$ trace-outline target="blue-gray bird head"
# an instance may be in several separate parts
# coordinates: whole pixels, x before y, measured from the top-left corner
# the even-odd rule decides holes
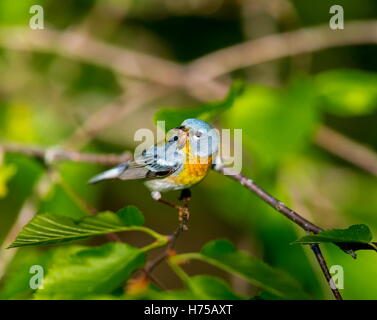
[[[194,155],[201,157],[206,157],[214,155],[218,151],[219,145],[220,140],[218,131],[206,122],[202,120],[196,119],[186,119],[177,129],[183,130],[186,134],[188,138],[190,143],[191,151]]]

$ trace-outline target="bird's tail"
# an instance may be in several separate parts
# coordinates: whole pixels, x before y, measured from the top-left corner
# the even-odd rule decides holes
[[[95,176],[88,181],[89,184],[93,184],[104,180],[118,178],[128,167],[128,162],[126,162],[119,165],[101,173]]]

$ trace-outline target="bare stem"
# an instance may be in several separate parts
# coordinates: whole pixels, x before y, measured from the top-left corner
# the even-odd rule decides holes
[[[313,244],[312,243],[311,248],[315,256],[317,261],[321,268],[322,272],[324,275],[336,300],[343,300],[343,299],[339,291],[335,286],[330,273],[328,269],[327,264],[321,252],[320,248],[318,244]]]
[[[102,154],[82,153],[77,151],[69,150],[62,150],[57,147],[54,147],[47,149],[35,146],[27,146],[19,144],[11,143],[0,143],[0,148],[6,152],[19,153],[23,154],[50,162],[57,160],[67,160],[75,162],[91,163],[109,166],[118,164],[126,161],[131,159],[131,153],[127,152],[121,155],[107,154],[106,155]]]
[[[183,190],[182,194],[181,199],[183,203],[183,207],[178,206],[170,203],[159,198],[159,202],[165,204],[178,210],[180,220],[178,225],[176,229],[173,234],[169,237],[169,241],[166,250],[154,260],[148,264],[144,270],[146,275],[150,274],[155,268],[158,265],[167,258],[174,253],[174,248],[177,240],[180,234],[188,229],[187,225],[189,220],[189,216],[188,203],[191,198],[189,191],[185,197],[185,193]]]
[[[267,203],[272,207],[287,217],[292,221],[308,232],[318,233],[324,230],[311,222],[307,220],[301,216],[296,212],[288,207],[283,203],[265,191],[257,185],[250,179],[240,173],[236,174],[229,174],[225,172],[228,168],[224,166],[221,166],[213,168],[217,171],[223,174],[228,177],[237,181],[242,185],[254,193],[260,198]]]
[[[236,174],[232,174],[228,171],[226,171],[230,169],[222,165],[213,167],[215,170],[237,181],[246,188],[250,190],[260,198],[267,203],[276,210],[284,215],[289,219],[298,225],[307,232],[318,233],[324,230],[323,229],[302,217],[298,213],[293,210],[289,208],[279,200],[272,196],[257,185],[250,179],[240,173]],[[339,291],[331,286],[331,276],[328,270],[326,262],[321,252],[318,243],[310,246],[311,247],[326,279],[329,284],[334,296],[338,300],[342,300],[342,298]]]

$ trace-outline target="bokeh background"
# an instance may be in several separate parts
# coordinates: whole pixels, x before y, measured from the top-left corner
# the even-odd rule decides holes
[[[341,228],[364,222],[377,235],[377,129],[377,19],[377,4],[375,0],[347,1],[233,0],[67,0],[63,2],[50,0],[2,0],[0,4],[0,135],[2,142],[72,149],[90,152],[119,154],[136,146],[133,136],[138,128],[155,129],[155,113],[161,108],[187,110],[223,99],[234,80],[242,81],[247,87],[233,102],[210,120],[219,128],[243,128],[243,171],[259,184],[310,220],[325,228]],[[96,165],[58,161],[49,169],[40,161],[20,153],[3,152],[0,150],[0,299],[32,298],[32,292],[28,287],[30,264],[43,264],[54,246],[5,250],[20,229],[36,213],[49,212],[78,218],[84,214],[79,197],[99,210],[117,210],[129,204],[135,205],[145,214],[147,226],[161,233],[172,233],[177,223],[176,211],[153,201],[143,183],[114,181],[92,186],[86,184],[89,177],[106,168]],[[218,238],[228,238],[240,248],[297,278],[314,299],[329,299],[331,294],[309,248],[290,243],[303,235],[302,231],[236,183],[212,171],[203,182],[192,189],[190,229],[179,238],[177,252],[198,251],[206,242]],[[361,250],[356,261],[332,245],[323,245],[323,252],[330,264],[344,267],[344,297],[348,299],[377,299],[377,253]],[[223,277],[237,293],[252,296],[259,290],[239,278],[225,274],[200,262],[193,262],[185,269],[191,274],[207,273]],[[345,30],[329,29],[330,7],[334,4],[342,5],[345,13]],[[44,8],[45,30],[29,29],[30,7],[38,3]],[[154,274],[169,288],[180,288],[180,280],[163,263]],[[147,243],[141,234],[124,234],[122,239],[136,245]],[[96,238],[82,243],[97,244],[104,242],[106,238]],[[302,34],[287,38],[284,33],[302,30]],[[170,193],[166,198],[175,202],[179,193]],[[57,174],[65,183],[55,182]]]

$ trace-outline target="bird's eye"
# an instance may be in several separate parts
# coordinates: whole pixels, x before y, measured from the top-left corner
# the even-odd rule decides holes
[[[178,139],[178,136],[174,136],[173,139],[175,141],[179,140]]]

